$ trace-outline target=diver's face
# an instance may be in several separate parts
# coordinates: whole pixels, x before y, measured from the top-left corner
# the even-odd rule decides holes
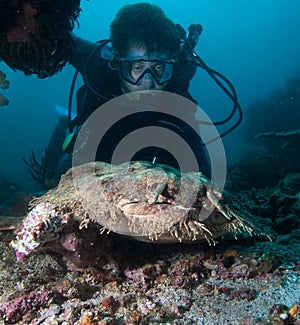
[[[151,53],[151,56],[144,47],[136,47],[132,46],[127,52],[126,56],[121,61],[120,71],[119,73],[123,92],[128,93],[136,91],[149,90],[163,90],[171,78],[172,74],[173,65],[166,55],[161,53]]]

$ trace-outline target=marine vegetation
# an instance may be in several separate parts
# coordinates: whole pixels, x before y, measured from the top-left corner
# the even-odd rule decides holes
[[[72,41],[69,33],[74,27],[74,25],[80,12],[80,0],[65,1],[57,0],[33,0],[29,1],[19,0],[0,0],[0,60],[2,60],[10,67],[14,70],[21,70],[27,75],[36,74],[39,78],[43,78],[51,76],[62,69],[66,64]]]
[[[61,158],[61,150],[65,136],[68,124],[68,120],[66,116],[61,116],[58,121],[52,134],[48,145],[45,150],[44,154],[39,162],[33,150],[32,149],[31,154],[28,159],[22,158],[27,167],[28,172],[32,179],[36,182],[41,186],[41,190],[45,191],[50,189],[56,186],[59,182],[60,176],[63,171],[58,170],[58,162]]]
[[[48,152],[46,147],[45,152],[43,157],[42,157],[40,163],[37,159],[34,151],[31,151],[31,155],[30,155],[28,160],[24,158],[23,159],[23,160],[27,167],[28,174],[31,176],[32,180],[39,184],[42,188],[42,190],[46,190],[52,188],[56,185],[57,185],[57,170],[55,166],[48,165],[47,156],[48,158]]]

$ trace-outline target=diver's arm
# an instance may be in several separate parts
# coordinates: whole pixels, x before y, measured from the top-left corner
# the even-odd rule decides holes
[[[71,49],[70,57],[68,59],[69,63],[73,66],[82,74],[83,74],[86,62],[87,59],[89,55],[94,48],[95,47],[95,43],[93,43],[77,36],[71,32],[71,36],[73,41],[72,51]]]

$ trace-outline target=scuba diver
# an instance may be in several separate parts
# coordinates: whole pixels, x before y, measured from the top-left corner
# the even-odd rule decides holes
[[[234,88],[224,76],[207,66],[194,50],[202,30],[201,24],[191,24],[188,35],[182,27],[173,23],[158,6],[147,3],[138,3],[126,5],[119,10],[110,26],[110,39],[92,43],[73,34],[72,29],[80,11],[79,7],[80,1],[60,2],[56,0],[52,4],[58,7],[56,14],[62,12],[54,29],[59,29],[60,33],[47,33],[50,29],[48,21],[54,18],[46,8],[48,4],[48,0],[19,1],[19,16],[13,20],[25,24],[21,13],[30,11],[29,35],[18,34],[14,25],[8,23],[0,39],[0,43],[6,43],[0,47],[0,58],[14,69],[21,70],[28,74],[36,74],[41,78],[50,76],[61,70],[67,62],[76,68],[69,99],[68,118],[69,134],[63,144],[63,151],[47,148],[49,152],[57,151],[57,175],[59,176],[71,166],[71,156],[64,153],[72,154],[74,144],[81,127],[94,111],[107,102],[122,95],[147,90],[162,90],[183,96],[195,103],[195,111],[186,113],[196,121],[196,101],[189,92],[189,85],[198,67],[204,69],[231,99],[234,105],[232,111],[226,119],[215,124],[220,125],[230,121],[237,111],[240,115],[237,122],[220,136],[230,133],[241,122],[242,112]],[[122,119],[110,128],[99,145],[96,156],[96,160],[110,163],[115,148],[122,139],[131,132],[141,127],[156,126],[170,129],[184,139],[195,155],[199,168],[206,176],[210,177],[210,167],[204,143],[192,127],[168,114],[153,112],[142,112]],[[179,167],[175,157],[163,148],[147,147],[135,153],[131,160],[148,161],[157,164],[165,164],[177,168]],[[84,83],[77,91],[77,114],[75,118],[71,117],[72,100],[75,82],[78,72],[82,75]],[[50,141],[51,145],[61,145],[62,140],[53,141],[53,136]],[[28,54],[34,49],[40,50],[33,56]],[[10,58],[13,51],[14,61]]]
[[[181,46],[181,40],[177,26],[167,18],[161,9],[154,5],[146,3],[129,4],[120,9],[110,26],[110,39],[95,44],[73,35],[74,46],[72,48],[69,61],[83,76],[84,84],[77,92],[77,117],[70,122],[71,134],[65,143],[65,150],[71,152],[76,134],[81,126],[94,111],[108,101],[127,93],[146,90],[163,90],[183,96],[195,102],[188,90],[189,84],[197,68],[196,64],[187,58]],[[154,126],[168,128],[181,136],[193,150],[200,169],[207,175],[209,174],[209,165],[203,145],[199,136],[193,129],[181,121],[175,121],[171,111],[169,115],[156,112],[142,112],[122,119],[110,128],[102,140],[97,151],[96,160],[110,162],[115,148],[126,135],[141,127]],[[178,168],[175,157],[162,148],[147,147],[133,155],[132,160],[140,160],[169,165]],[[195,33],[200,34],[202,26],[196,25]],[[141,27],[141,16],[143,21]]]

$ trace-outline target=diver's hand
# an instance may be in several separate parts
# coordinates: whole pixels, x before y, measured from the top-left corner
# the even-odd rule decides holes
[[[201,24],[191,24],[188,29],[189,33],[184,45],[182,46],[184,47],[186,51],[193,52],[193,51],[197,44],[199,39],[200,34],[201,35],[203,29]]]

